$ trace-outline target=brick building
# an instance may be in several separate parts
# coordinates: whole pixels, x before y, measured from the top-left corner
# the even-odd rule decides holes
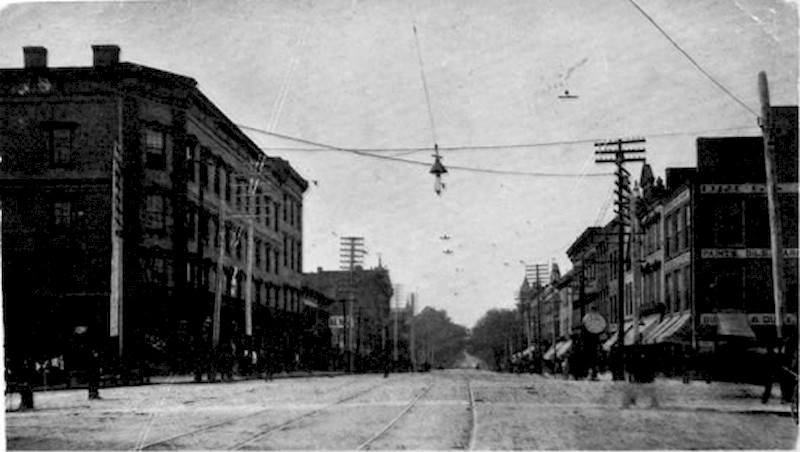
[[[256,348],[280,339],[283,346],[294,347],[305,309],[302,300],[302,197],[307,184],[284,159],[268,157],[198,89],[194,79],[119,60],[120,48],[112,45],[93,46],[93,66],[48,68],[46,48],[24,47],[24,68],[0,70],[0,194],[2,198],[3,278],[7,357],[14,360],[70,354],[70,337],[76,326],[87,326],[96,346],[103,348],[107,360],[121,356],[125,365],[140,363],[186,368],[192,365],[180,357],[195,356],[209,345],[208,323],[213,317],[214,296],[218,280],[223,288],[220,343],[233,343],[241,348]],[[252,303],[252,322],[246,322],[245,299]],[[217,275],[218,251],[223,250],[222,273]],[[252,249],[252,270],[248,276],[248,249]],[[252,219],[254,234],[250,241],[247,226]]]
[[[390,341],[390,311],[393,288],[388,270],[381,266],[371,269],[363,269],[357,266],[354,271],[325,271],[320,267],[316,273],[304,273],[303,277],[307,286],[338,301],[328,306],[331,323],[331,346],[339,353],[337,367],[346,366],[345,357],[347,350],[353,355],[354,369],[361,371],[383,369],[384,359],[390,359],[391,355],[386,355]],[[349,301],[351,292],[353,299]]]

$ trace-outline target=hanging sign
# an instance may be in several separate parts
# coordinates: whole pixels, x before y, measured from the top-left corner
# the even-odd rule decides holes
[[[592,313],[588,313],[583,317],[582,322],[587,331],[593,334],[598,334],[602,332],[606,329],[607,323],[603,316],[594,312],[590,312]]]

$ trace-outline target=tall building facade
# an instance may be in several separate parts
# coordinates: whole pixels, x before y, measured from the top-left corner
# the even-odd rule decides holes
[[[69,354],[70,336],[76,327],[86,327],[106,358],[122,357],[122,363],[188,367],[180,359],[208,346],[216,292],[221,288],[220,342],[252,349],[279,338],[292,345],[303,317],[302,290],[302,197],[308,183],[284,160],[267,156],[198,89],[195,79],[119,60],[119,46],[93,46],[93,66],[56,68],[48,66],[46,48],[25,47],[23,69],[0,69],[0,194],[3,204],[3,278],[7,357],[16,360]]]
[[[352,271],[326,271],[319,267],[316,273],[304,273],[303,277],[306,285],[336,301],[328,306],[331,330],[331,345],[338,354],[338,368],[349,368],[349,356],[353,357],[353,369],[361,371],[383,369],[386,359],[391,360],[390,346],[391,342],[391,319],[390,314],[393,286],[387,269],[382,266],[370,269],[364,269],[357,267]]]

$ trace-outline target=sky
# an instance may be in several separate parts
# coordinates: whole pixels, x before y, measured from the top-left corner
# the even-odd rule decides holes
[[[571,267],[565,251],[586,227],[604,224],[613,218],[613,167],[594,163],[595,140],[645,137],[646,159],[658,176],[669,166],[695,166],[696,137],[758,135],[758,71],[767,72],[772,105],[798,105],[798,19],[796,2],[773,0],[451,0],[209,1],[0,2],[0,68],[21,67],[23,45],[47,46],[50,66],[90,66],[92,44],[119,44],[121,59],[193,77],[202,91],[270,155],[283,157],[310,183],[304,198],[304,271],[339,268],[339,239],[343,236],[363,236],[367,250],[366,267],[383,264],[405,293],[417,292],[418,304],[446,310],[454,321],[470,328],[490,308],[512,308],[527,265],[557,262],[563,274]],[[434,143],[439,144],[447,172],[443,194],[436,195],[430,170]],[[330,146],[322,147],[277,137],[263,131]],[[567,89],[576,99],[559,98]],[[629,166],[635,176],[641,165]]]

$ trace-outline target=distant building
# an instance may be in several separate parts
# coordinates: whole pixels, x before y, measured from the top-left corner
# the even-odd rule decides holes
[[[316,273],[306,273],[302,275],[307,286],[337,301],[328,307],[332,334],[331,338],[333,347],[341,352],[339,367],[344,365],[344,355],[349,351],[354,357],[355,370],[383,369],[383,359],[391,357],[387,354],[389,345],[390,301],[394,292],[388,269],[380,266],[372,269],[363,269],[358,267],[353,271],[325,271],[320,267]]]
[[[2,200],[3,276],[6,352],[11,361],[69,354],[69,338],[76,326],[86,326],[109,360],[120,354],[125,365],[140,362],[186,370],[196,351],[208,347],[215,292],[219,280],[224,290],[220,341],[251,349],[279,338],[285,347],[298,347],[306,308],[301,301],[302,198],[308,184],[284,160],[267,156],[199,90],[191,78],[119,60],[120,48],[113,45],[93,46],[93,66],[49,68],[46,48],[24,47],[24,68],[0,70],[0,196]],[[252,273],[247,275],[248,219],[254,222]],[[245,299],[253,303],[252,331],[246,331]],[[224,251],[222,272],[217,274],[218,250]]]

